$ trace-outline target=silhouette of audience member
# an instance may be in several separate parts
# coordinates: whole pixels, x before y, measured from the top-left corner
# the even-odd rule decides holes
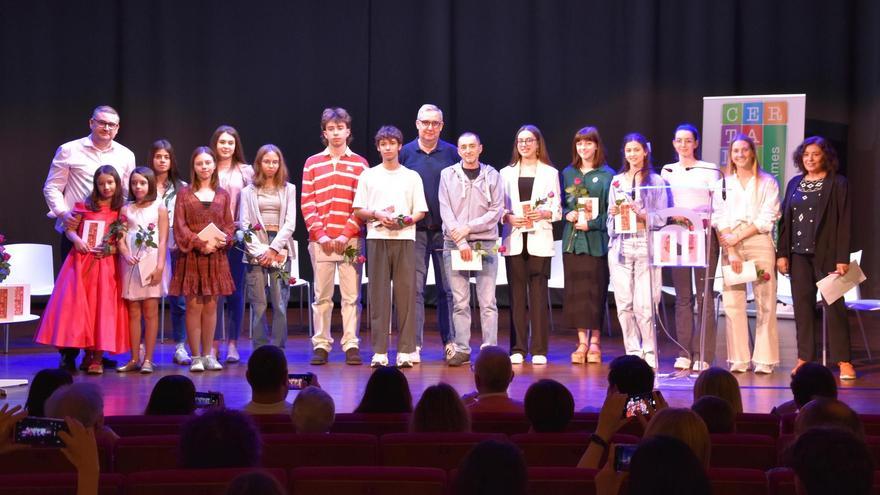
[[[394,367],[381,366],[375,369],[368,380],[361,400],[354,413],[407,413],[412,412],[412,398],[406,377],[400,370]]]
[[[834,376],[830,370],[818,363],[809,362],[800,366],[791,378],[790,387],[793,395],[793,399],[777,406],[772,410],[771,414],[781,415],[795,413],[808,402],[818,397],[837,399],[837,385]]]
[[[461,462],[456,480],[454,494],[459,495],[525,495],[527,486],[527,471],[525,462],[519,449],[513,444],[489,440],[480,443],[473,448]]]
[[[226,409],[209,409],[203,414],[192,418],[182,425],[180,439],[180,467],[190,469],[238,467],[253,467],[259,465],[261,452],[261,441],[259,432],[252,419],[243,412]]]
[[[508,388],[515,375],[512,366],[508,352],[496,346],[488,346],[481,349],[474,365],[474,379],[476,392],[468,394],[463,397],[464,403],[471,413],[494,412],[524,413],[523,402],[512,399],[508,396]]]
[[[36,373],[30,386],[27,399],[25,405],[29,416],[36,417],[45,417],[44,408],[46,399],[56,390],[61,386],[73,384],[73,378],[71,373],[64,369],[58,368],[42,369]]]
[[[643,495],[710,495],[712,491],[705,467],[687,444],[676,438],[662,435],[647,438],[641,442],[631,458],[628,480],[629,493]]]
[[[852,433],[864,442],[865,436],[863,423],[857,413],[845,403],[836,399],[824,398],[820,397],[805,404],[799,411],[795,420],[795,435],[800,435],[813,428],[820,427],[836,427],[844,429]]]
[[[794,470],[796,478],[795,483],[797,493],[801,495],[824,495],[836,493],[850,495],[866,495],[872,492],[874,464],[872,456],[864,441],[849,431],[839,428],[813,428],[803,433],[787,451],[788,465]]]
[[[283,414],[288,416],[291,411],[291,403],[285,400],[288,394],[288,371],[286,357],[283,350],[273,345],[263,345],[254,350],[249,359],[246,377],[252,391],[252,400],[243,407],[244,412],[254,415]]]
[[[737,380],[733,374],[726,369],[718,367],[712,367],[700,373],[694,384],[694,402],[704,396],[714,396],[723,399],[729,403],[733,411],[734,415],[743,413],[742,401],[740,388]]]
[[[471,432],[470,416],[456,390],[451,386],[445,383],[440,383],[426,388],[416,406],[411,417],[410,431],[415,433],[438,432]]]
[[[45,402],[45,416],[53,418],[74,418],[86,428],[94,428],[97,445],[103,448],[111,448],[120,437],[113,430],[104,425],[104,403],[102,390],[96,383],[80,382],[58,388]]]
[[[695,402],[691,408],[704,422],[710,434],[727,434],[735,432],[735,415],[729,402],[721,398],[710,395],[704,395]]]
[[[678,439],[690,447],[704,468],[708,470],[711,450],[711,443],[708,430],[702,419],[692,410],[685,408],[666,408],[656,412],[646,426],[643,438],[647,439],[657,436],[666,436]]]
[[[146,415],[192,415],[196,409],[195,398],[195,387],[191,379],[183,375],[166,375],[155,384],[144,413]]]
[[[613,359],[609,365],[608,382],[608,389],[609,393],[618,393],[630,395],[641,394],[646,394],[652,392],[654,383],[654,371],[648,363],[639,357],[630,355],[622,355]]]
[[[296,433],[328,433],[335,420],[335,404],[333,398],[321,388],[316,386],[308,386],[299,392],[293,402],[291,413],[291,419]]]
[[[572,394],[564,385],[557,381],[549,379],[541,379],[529,386],[524,397],[524,409],[531,426],[531,431],[536,433],[555,432],[564,432],[574,415],[574,400]]]

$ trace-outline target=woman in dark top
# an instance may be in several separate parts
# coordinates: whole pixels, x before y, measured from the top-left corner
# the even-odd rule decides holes
[[[798,344],[798,361],[793,373],[803,364],[814,359],[816,339],[821,339],[821,314],[816,311],[816,282],[831,273],[846,274],[849,264],[849,251],[851,222],[850,201],[846,179],[837,173],[838,161],[836,152],[826,138],[815,136],[806,139],[795,151],[793,156],[795,164],[802,173],[790,180],[783,198],[783,213],[779,230],[779,243],[777,255],[777,269],[784,274],[790,273]],[[826,311],[829,349],[831,360],[839,364],[841,380],[853,380],[857,376],[851,363],[849,332],[845,305],[842,297],[829,306]]]

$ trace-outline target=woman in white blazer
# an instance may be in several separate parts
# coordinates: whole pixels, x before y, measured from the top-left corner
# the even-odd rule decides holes
[[[524,125],[517,132],[510,165],[501,170],[505,199],[505,213],[503,217],[502,241],[509,281],[512,332],[510,342],[512,364],[522,364],[527,352],[531,354],[531,364],[542,365],[547,363],[549,327],[549,313],[547,295],[547,285],[550,274],[551,260],[555,253],[552,222],[562,220],[559,172],[552,166],[543,136],[538,128],[532,125]]]
[[[275,145],[267,144],[258,150],[254,163],[255,173],[253,183],[242,190],[240,204],[240,220],[242,229],[251,229],[250,241],[242,240],[246,252],[243,257],[246,268],[245,284],[246,300],[252,307],[251,323],[252,337],[256,347],[270,343],[267,336],[268,326],[264,317],[267,304],[267,292],[273,307],[273,317],[271,335],[271,344],[284,348],[287,338],[287,307],[289,299],[289,279],[287,275],[295,254],[292,237],[296,221],[296,187],[287,181],[287,170],[281,151]]]

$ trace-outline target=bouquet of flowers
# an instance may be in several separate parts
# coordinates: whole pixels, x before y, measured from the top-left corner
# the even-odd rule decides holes
[[[253,242],[256,232],[263,231],[263,226],[259,223],[255,224],[249,224],[245,229],[237,229],[234,234],[232,239],[235,249],[242,251],[252,262],[254,258],[247,249],[247,245]],[[287,280],[289,285],[295,284],[296,279],[291,277],[289,271],[285,269],[282,263],[274,262],[269,266],[272,276],[278,280]]]
[[[3,244],[6,240],[4,235],[0,234],[0,284],[7,278],[10,273],[11,269],[11,265],[9,262],[11,255],[5,251]]]
[[[363,264],[366,260],[366,259],[355,246],[350,245],[345,248],[343,252],[343,258],[344,262],[348,263],[357,264]]]
[[[124,215],[120,215],[116,221],[112,222],[102,239],[102,247],[103,255],[106,256],[112,254],[118,242],[124,237],[128,230],[127,226],[128,218]]]

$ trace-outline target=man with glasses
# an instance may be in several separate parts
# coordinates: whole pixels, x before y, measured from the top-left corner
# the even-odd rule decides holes
[[[48,217],[56,219],[55,229],[61,234],[60,254],[63,261],[73,246],[64,234],[64,229],[78,229],[80,219],[72,213],[75,203],[84,201],[92,194],[94,173],[101,165],[111,165],[116,169],[122,181],[123,195],[127,194],[129,177],[135,166],[135,157],[131,150],[113,140],[119,131],[120,119],[118,112],[110,106],[103,105],[95,108],[89,121],[91,132],[88,136],[63,144],[58,148],[52,161],[43,190],[44,197],[49,208]],[[61,367],[70,370],[75,370],[75,359],[79,353],[79,349],[59,349],[62,356]],[[117,363],[105,359],[105,367],[115,366]]]
[[[400,153],[400,161],[408,168],[417,172],[422,180],[429,211],[417,225],[415,248],[416,264],[415,304],[416,310],[416,352],[411,355],[413,362],[420,363],[420,351],[423,344],[424,320],[424,292],[429,261],[429,257],[433,257],[433,263],[437,294],[437,317],[446,360],[454,354],[450,329],[451,322],[452,295],[448,288],[443,262],[442,251],[444,244],[439,199],[439,189],[441,170],[459,161],[459,157],[455,146],[440,139],[440,135],[443,128],[443,112],[434,104],[424,104],[419,109],[416,122],[418,138],[404,145]]]

